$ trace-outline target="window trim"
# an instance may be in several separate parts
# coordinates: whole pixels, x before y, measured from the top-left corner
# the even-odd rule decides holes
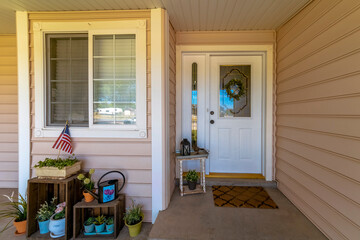
[[[146,122],[147,112],[147,89],[146,78],[147,74],[146,55],[146,20],[127,20],[125,21],[107,21],[85,22],[34,22],[33,26],[34,38],[34,62],[35,84],[35,137],[57,137],[62,127],[56,126],[46,126],[46,103],[45,62],[46,57],[45,44],[45,34],[52,33],[87,33],[89,38],[89,106],[89,127],[71,127],[71,133],[72,137],[101,137],[124,138],[147,138]],[[115,126],[93,125],[93,101],[93,59],[92,53],[93,49],[92,42],[92,36],[95,34],[136,34],[136,126]]]

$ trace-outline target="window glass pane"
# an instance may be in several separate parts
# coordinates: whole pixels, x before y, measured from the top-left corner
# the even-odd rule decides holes
[[[94,124],[114,124],[114,120],[115,112],[114,103],[94,103],[94,120],[93,118]]]
[[[115,74],[116,78],[121,79],[135,79],[135,71],[136,65],[135,58],[126,58],[122,59],[116,59],[115,62]]]
[[[135,103],[136,101],[136,81],[134,80],[128,80],[130,81],[124,80],[117,80],[115,84],[115,101],[118,102],[130,102]]]
[[[127,125],[135,125],[136,123],[136,104],[134,103],[116,103],[115,106],[117,110],[116,113],[116,124]]]
[[[132,125],[136,124],[136,70],[135,47],[135,35],[99,35],[94,37],[94,84],[93,82],[94,90],[94,124],[105,124]]]
[[[61,34],[48,34],[46,37],[47,50],[46,55],[46,62],[47,102],[46,104],[47,108],[47,125],[55,125],[63,126],[67,120],[73,126],[88,126],[88,39],[86,34]]]
[[[101,58],[99,59],[94,59],[94,79],[113,79],[114,74],[113,73],[113,66],[114,62],[112,58]]]
[[[116,38],[115,42],[116,56],[135,56],[135,35],[117,35]]]
[[[54,59],[50,60],[50,79],[53,80],[69,80],[70,78],[70,61],[68,60],[52,60]]]
[[[220,91],[219,95],[220,109],[220,117],[226,117],[230,118],[237,117],[251,117],[251,65],[236,65],[230,66],[226,65],[224,66],[220,66]]]
[[[72,60],[71,63],[71,76],[72,80],[88,80],[88,63],[87,59],[83,59],[85,60]]]
[[[112,81],[105,81],[101,80],[103,81],[94,81],[94,102],[114,102],[114,87],[113,89],[114,82]]]
[[[102,35],[98,36],[95,36],[94,39],[94,56],[113,56],[114,54],[113,43],[114,45],[113,36],[114,35]]]

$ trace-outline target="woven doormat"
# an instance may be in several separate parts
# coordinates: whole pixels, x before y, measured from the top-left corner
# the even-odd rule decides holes
[[[250,208],[273,209],[277,209],[278,207],[268,194],[263,187],[252,187],[230,186],[212,186],[213,196],[215,206],[222,207]]]

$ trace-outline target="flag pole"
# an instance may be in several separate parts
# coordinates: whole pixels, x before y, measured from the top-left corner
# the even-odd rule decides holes
[[[61,143],[61,147],[60,145],[58,154],[57,159],[59,159],[60,153],[63,143],[62,141]],[[68,124],[68,120],[66,120],[65,129]]]

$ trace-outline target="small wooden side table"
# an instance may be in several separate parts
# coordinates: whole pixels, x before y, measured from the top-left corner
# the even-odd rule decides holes
[[[180,181],[179,186],[180,188],[180,192],[181,196],[182,196],[190,194],[205,193],[206,192],[205,177],[205,161],[208,157],[208,152],[204,151],[200,151],[199,153],[193,152],[192,151],[190,155],[184,156],[183,156],[178,153],[176,155],[176,160],[179,164],[179,168],[180,174],[179,172]],[[183,167],[182,165],[184,161],[194,161],[192,160],[196,160],[200,161],[200,187],[198,184],[195,190],[190,190],[187,185],[183,187]]]

